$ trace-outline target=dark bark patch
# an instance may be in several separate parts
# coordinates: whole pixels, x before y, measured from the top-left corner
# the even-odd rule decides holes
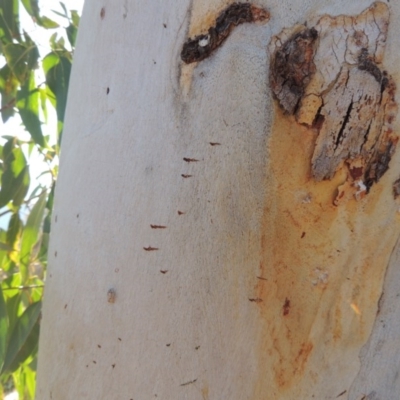
[[[318,37],[318,32],[313,28],[309,29],[305,28],[303,30],[291,36],[272,56],[270,68],[270,82],[271,88],[281,107],[289,114],[294,114],[303,95],[306,87],[309,83],[315,71],[315,65],[313,60],[315,49],[315,43]]]
[[[378,83],[382,84],[382,80],[383,76],[381,71],[374,61],[369,57],[367,49],[363,48],[359,57],[359,62],[358,67],[360,70],[369,72],[376,80]],[[384,86],[386,85],[381,85]]]
[[[235,27],[241,24],[259,21],[268,21],[270,16],[268,11],[254,6],[248,3],[233,3],[221,12],[216,21],[215,26],[209,28],[207,34],[202,34],[189,39],[184,43],[181,54],[181,59],[187,64],[203,60],[209,56],[225,41]]]
[[[393,190],[394,198],[397,199],[400,195],[400,179],[399,179],[395,181],[393,185]]]
[[[389,163],[394,153],[395,147],[396,144],[390,139],[383,150],[377,150],[375,154],[368,167],[365,178],[366,185],[369,191],[373,184],[378,182],[381,178],[386,172],[389,168]]]

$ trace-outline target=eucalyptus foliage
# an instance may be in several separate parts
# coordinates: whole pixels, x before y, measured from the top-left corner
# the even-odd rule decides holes
[[[70,11],[60,2],[63,12],[53,11],[60,17],[64,18],[67,24],[65,35],[60,35],[60,26],[47,16],[41,14],[37,0],[0,0],[0,75],[1,117],[4,124],[18,114],[25,129],[29,133],[28,140],[13,136],[3,136],[0,145],[0,286],[0,393],[15,386],[21,399],[34,399],[35,382],[42,295],[46,274],[48,240],[51,227],[51,214],[58,167],[58,160],[72,59],[79,20],[77,11]],[[21,12],[27,12],[38,29],[55,30],[50,38],[49,53],[41,58],[38,46],[20,23]],[[43,164],[42,173],[49,176],[50,186],[41,184],[31,177],[29,160],[34,151],[40,153]],[[57,132],[51,137],[44,135],[42,127],[52,109],[57,115]],[[40,75],[45,77],[39,81]]]

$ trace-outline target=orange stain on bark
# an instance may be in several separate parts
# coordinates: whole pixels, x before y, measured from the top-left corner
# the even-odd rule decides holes
[[[298,124],[293,117],[286,116],[277,107],[276,118],[269,143],[269,166],[265,186],[268,190],[265,203],[260,269],[258,276],[263,276],[263,280],[258,279],[254,297],[262,299],[258,304],[262,321],[263,331],[260,346],[259,381],[254,398],[259,400],[266,393],[271,393],[271,400],[284,393],[290,399],[296,392],[302,395],[309,392],[301,385],[310,384],[310,376],[315,383],[322,379],[331,379],[321,373],[331,354],[341,355],[337,368],[347,368],[346,363],[353,359],[366,341],[375,319],[378,302],[388,261],[400,231],[399,220],[395,222],[396,206],[393,201],[390,173],[374,186],[366,197],[358,202],[353,197],[337,206],[333,204],[338,188],[346,179],[346,171],[340,169],[330,181],[315,182],[310,175],[310,167],[316,136],[314,131]],[[352,304],[356,304],[360,312],[356,313]],[[393,221],[390,225],[381,221]]]

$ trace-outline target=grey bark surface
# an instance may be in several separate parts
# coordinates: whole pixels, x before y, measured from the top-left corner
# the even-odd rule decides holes
[[[316,133],[279,109],[270,87],[271,38],[302,23],[314,27],[323,15],[359,15],[371,5],[372,1],[324,0],[273,0],[257,2],[256,6],[269,10],[269,22],[238,24],[219,48],[201,62],[185,66],[180,57],[183,45],[187,39],[206,32],[229,2],[221,0],[161,0],[153,2],[130,0],[86,0],[72,73],[55,204],[40,342],[37,399],[174,399],[287,400],[298,399],[397,399],[399,388],[399,247],[397,243],[400,220],[391,185],[400,175],[399,151],[395,152],[385,175],[358,203],[353,197],[354,187],[345,190],[344,205],[333,205],[335,190],[348,184],[342,170],[331,181],[313,182],[310,173]],[[398,85],[398,61],[400,2],[390,2],[390,25],[383,64]]]

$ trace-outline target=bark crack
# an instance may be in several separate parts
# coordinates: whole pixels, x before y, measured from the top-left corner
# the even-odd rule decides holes
[[[353,107],[353,101],[351,101],[346,112],[346,114],[344,118],[343,123],[338,133],[335,144],[335,151],[343,141],[345,135],[344,133],[350,119],[351,114]]]

